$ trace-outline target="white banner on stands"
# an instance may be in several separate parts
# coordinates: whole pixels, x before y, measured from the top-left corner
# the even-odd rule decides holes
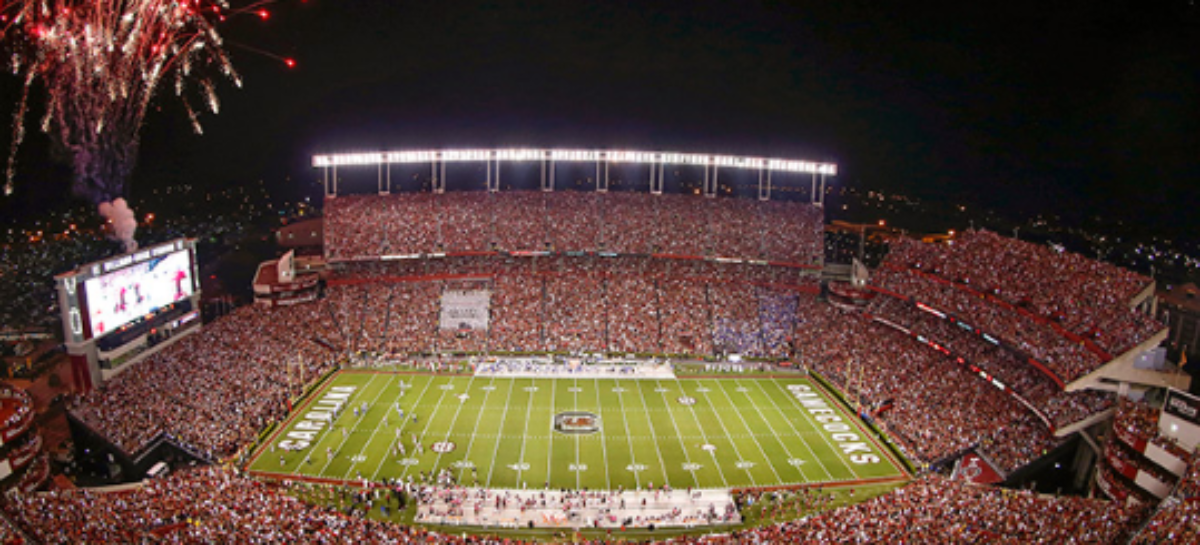
[[[441,310],[439,324],[441,330],[471,330],[482,331],[487,330],[489,323],[489,309],[491,292],[487,290],[446,290],[441,297]]]

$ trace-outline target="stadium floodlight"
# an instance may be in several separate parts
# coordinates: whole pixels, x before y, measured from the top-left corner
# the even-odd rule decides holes
[[[566,162],[600,162],[654,165],[706,166],[833,176],[837,176],[837,164],[801,160],[730,155],[643,151],[637,150],[554,149],[518,148],[496,149],[471,148],[436,150],[408,150],[377,152],[362,152],[314,155],[311,164],[316,168],[371,166],[393,164],[468,162],[528,162],[548,160]]]
[[[550,155],[551,159],[556,161],[573,162],[596,162],[600,160],[601,154],[600,150],[581,150],[575,149],[573,150],[551,150]]]

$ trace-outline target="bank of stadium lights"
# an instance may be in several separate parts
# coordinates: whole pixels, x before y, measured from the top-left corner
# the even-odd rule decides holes
[[[550,161],[561,162],[606,162],[612,164],[654,164],[696,166],[709,166],[783,172],[817,174],[833,176],[837,175],[837,164],[798,160],[724,155],[626,150],[539,149],[526,148],[508,149],[472,149],[416,150],[333,154],[313,156],[312,163],[315,168],[396,164],[479,162],[489,161],[510,162]]]

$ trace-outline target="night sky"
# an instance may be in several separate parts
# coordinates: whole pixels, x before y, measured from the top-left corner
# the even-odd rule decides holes
[[[246,81],[243,89],[221,86],[222,112],[202,118],[206,134],[196,137],[170,93],[160,94],[144,128],[141,158],[131,186],[135,209],[139,194],[174,183],[217,187],[263,179],[274,189],[295,191],[319,175],[308,166],[311,154],[364,149],[457,146],[627,147],[809,158],[840,163],[837,184],[994,207],[1016,215],[1040,212],[1127,218],[1174,236],[1197,230],[1195,185],[1200,178],[1200,9],[1187,2],[954,2],[939,6],[875,2],[621,2],[476,2],[392,0],[282,0],[269,20],[235,19],[224,28],[229,50]],[[52,167],[44,136],[36,135],[22,149],[17,196],[3,201],[6,210],[29,210],[62,198],[69,172]],[[18,83],[8,75],[0,88],[0,110],[11,112]],[[294,70],[250,47],[297,59]]]

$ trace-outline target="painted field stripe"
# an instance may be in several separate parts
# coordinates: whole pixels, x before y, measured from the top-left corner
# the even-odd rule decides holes
[[[784,415],[784,419],[788,426],[792,428],[793,432],[800,440],[813,458],[825,473],[827,481],[835,481],[834,477],[822,458],[815,451],[812,446],[803,435],[795,426],[791,417],[796,412],[783,407],[778,404],[774,397],[769,394],[763,386],[763,381],[754,381],[754,383],[780,414]],[[811,431],[818,434],[822,432],[816,428]],[[771,379],[771,382],[777,383],[775,379]],[[790,397],[790,394],[784,390],[786,394]],[[836,451],[832,453],[836,456]]]
[[[696,413],[695,404],[687,405],[692,415],[698,430],[701,434],[701,438],[705,445],[709,443],[704,427]],[[720,464],[717,459],[715,450],[711,450],[709,453],[712,459],[713,466],[717,469],[719,475],[725,488],[729,488],[729,483]],[[683,392],[686,396],[686,391]]]
[[[491,393],[494,389],[495,377],[490,377],[488,386],[494,387],[485,389],[484,399],[482,401],[480,410],[477,416],[473,431],[470,435],[464,456],[464,460],[470,461],[470,456],[476,437],[480,436],[479,432],[479,425],[482,420],[482,416],[486,413],[487,402]],[[467,468],[463,466],[460,471],[458,482],[463,483],[463,474]],[[486,435],[485,438],[490,437],[490,435]]]
[[[631,464],[636,466],[637,464],[636,454],[629,428],[628,420],[625,416],[625,409],[623,401],[623,391],[616,392],[620,407],[620,411],[625,429],[625,436],[629,438],[628,442],[631,456]],[[640,471],[634,471],[636,487],[640,489]]]
[[[337,419],[334,423],[340,422],[349,417],[353,414],[354,402],[361,393],[369,389],[372,383],[380,376],[377,374],[371,377],[366,385],[360,389],[356,389],[355,393],[342,410],[343,412],[341,417]],[[342,440],[337,443],[337,448],[333,450],[333,456],[328,456],[325,463],[317,474],[319,476],[324,477],[327,469],[337,455],[348,440],[348,434],[343,436]],[[307,459],[320,444],[312,446],[305,458]],[[333,430],[332,424],[324,437],[328,438]],[[298,468],[292,472],[297,473],[301,473]],[[301,463],[305,462],[302,459]]]
[[[741,453],[737,445],[737,443],[729,433],[728,429],[725,425],[721,416],[721,411],[713,409],[713,413],[722,429],[726,438],[728,438],[739,460],[745,460]],[[757,482],[754,477],[749,468],[743,468],[743,470],[749,478],[752,486],[757,486]],[[709,402],[708,405],[713,408],[710,397],[707,392],[701,392]]]
[[[522,478],[525,470],[521,468],[525,462],[525,455],[527,443],[526,438],[528,435],[528,427],[533,404],[533,400],[536,394],[536,390],[529,392],[529,400],[527,406],[527,410],[524,422],[524,428],[521,439],[521,453],[518,460],[518,464],[517,475],[517,484],[523,482]],[[535,384],[531,379],[530,384]]]
[[[417,443],[423,443],[425,434],[429,427],[433,421],[433,416],[441,405],[441,401],[449,390],[442,389],[437,403],[434,407],[424,418],[424,424],[419,434],[417,434]],[[418,397],[418,400],[423,399],[430,386],[439,378],[437,375],[430,375],[421,393]],[[415,465],[406,465],[399,478],[403,479]],[[420,404],[415,404],[409,413],[416,414],[415,408]],[[416,445],[412,446],[413,456],[416,456]],[[448,377],[448,380],[453,380],[453,377]],[[403,432],[400,439],[403,440]],[[419,420],[421,415],[417,415]]]
[[[510,385],[508,393],[505,398],[504,410],[503,410],[501,423],[497,430],[498,435],[502,434],[506,421],[513,389],[517,379],[509,379]],[[499,446],[502,441],[502,437],[498,437],[496,442],[491,460],[491,464],[489,467],[486,486],[491,487],[492,476],[496,465],[497,455],[499,451]]]
[[[451,421],[450,425],[447,429],[446,434],[443,441],[449,441],[450,435],[455,428],[458,418],[461,413],[462,409],[466,404],[466,400],[461,400]],[[434,470],[436,471],[439,466],[440,460],[443,455],[443,452],[438,452],[434,462]],[[472,376],[468,381],[466,386],[464,392],[469,394],[472,385],[476,377]]]
[[[604,429],[607,424],[602,421],[600,428],[600,436],[604,462],[606,488],[612,490],[609,468],[609,463],[607,455],[606,439]],[[593,379],[594,382],[597,405],[596,410],[598,415],[602,414],[602,404],[600,396],[600,390],[599,379]]]
[[[573,386],[571,390],[572,392],[573,400],[572,411],[579,412],[578,401],[578,393],[579,391],[577,378],[573,378]],[[575,462],[577,469],[580,462],[580,434],[574,434],[575,452]],[[575,470],[576,480],[576,489],[578,490],[582,489],[581,482],[582,471]]]
[[[684,454],[686,467],[692,476],[695,487],[699,488],[700,484],[692,461],[688,450],[683,438],[673,411],[669,407],[669,401],[666,396],[666,391],[659,392],[667,408],[667,412],[675,430],[675,436],[680,445],[681,449]],[[661,386],[661,380],[655,380],[656,389]],[[676,379],[676,386],[678,387],[678,380]],[[682,391],[681,386],[678,390]]]
[[[775,478],[775,482],[784,482],[762,445],[753,433],[747,433],[759,450]],[[744,429],[748,432],[752,431],[741,412],[741,408],[733,402],[724,385],[727,380],[718,380],[719,388],[726,398],[742,423]]]
[[[356,457],[351,458],[352,463],[342,478],[348,479],[352,470],[360,463],[354,459],[364,454],[382,427],[388,413],[389,408],[385,406],[380,409],[384,413],[382,418],[377,423],[370,436],[359,451]],[[384,387],[375,397],[368,406],[368,410],[376,405],[380,397],[386,392],[391,384],[393,379],[398,378],[394,375],[390,375]],[[366,415],[364,413],[360,418]]]
[[[553,416],[551,416],[551,424],[550,435],[547,441],[547,463],[546,461],[547,472],[545,482],[549,483],[552,478],[552,466],[554,458],[553,453],[554,440],[553,425]],[[550,379],[551,401],[551,415],[555,414],[556,409],[555,404],[555,400],[558,382],[558,379]]]
[[[663,484],[669,484],[669,478],[666,463],[663,457],[662,452],[657,439],[657,433],[655,429],[648,405],[645,400],[645,396],[640,386],[633,387],[639,394],[646,417],[645,417],[651,432],[650,441],[654,444],[663,477]],[[634,381],[635,386],[639,381]]]
[[[787,441],[782,440],[785,436],[777,431],[774,426],[751,396],[747,388],[745,396],[760,417],[770,430],[770,436],[776,438],[787,454],[789,459],[793,459],[797,458],[793,452]],[[807,483],[811,480],[801,466],[795,466]],[[735,382],[740,386],[742,385],[741,378]]]
[[[824,432],[823,428],[805,408],[800,403],[792,393],[776,380],[772,380],[772,383],[784,393],[798,412],[810,423],[813,428],[834,453],[841,464],[849,470],[856,479],[861,479],[861,475],[845,460],[843,454]],[[827,399],[812,385],[807,385],[810,389],[823,399],[830,408],[836,411],[837,409],[831,401]]]

